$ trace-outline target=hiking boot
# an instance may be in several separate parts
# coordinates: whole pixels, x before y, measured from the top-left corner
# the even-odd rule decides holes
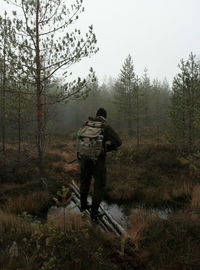
[[[83,212],[87,210],[91,209],[91,204],[87,204],[89,203],[85,204],[87,205],[81,206],[80,211]]]
[[[96,218],[101,218],[104,214],[105,213],[98,211],[93,212],[95,213],[91,213],[91,219],[92,221],[96,221],[98,219]]]

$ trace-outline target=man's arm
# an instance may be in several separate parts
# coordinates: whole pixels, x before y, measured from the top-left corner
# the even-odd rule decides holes
[[[121,146],[122,142],[119,136],[115,131],[113,128],[108,125],[105,127],[104,134],[106,146],[106,152],[111,152],[109,151],[117,150],[118,147]]]

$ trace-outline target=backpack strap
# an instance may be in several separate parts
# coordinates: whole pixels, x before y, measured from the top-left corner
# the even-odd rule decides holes
[[[86,125],[90,127],[98,128],[102,128],[102,125],[103,123],[99,121],[90,121],[90,120],[86,122]]]

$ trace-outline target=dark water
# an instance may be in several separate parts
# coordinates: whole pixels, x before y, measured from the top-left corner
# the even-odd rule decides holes
[[[128,217],[133,214],[141,210],[145,210],[152,215],[158,216],[163,219],[167,219],[172,210],[168,208],[164,209],[159,209],[155,208],[147,209],[140,207],[135,207],[134,204],[124,204],[120,205],[114,204],[110,204],[104,201],[102,203],[103,208],[108,211],[111,216],[117,221],[125,228],[127,227],[128,221]],[[65,213],[80,213],[79,209],[74,202],[71,201],[65,208],[52,206],[49,210],[48,215],[48,217],[53,216],[58,216],[63,215],[65,210]],[[91,198],[89,198],[89,201],[91,201]]]

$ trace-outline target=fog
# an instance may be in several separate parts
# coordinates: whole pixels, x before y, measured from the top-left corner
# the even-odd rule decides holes
[[[162,80],[166,77],[170,83],[178,71],[178,64],[182,58],[186,60],[191,51],[199,57],[200,39],[200,18],[199,14],[200,6],[200,1],[196,0],[150,0],[127,0],[123,1],[119,0],[112,1],[100,0],[102,1],[92,0],[86,0],[84,3],[85,7],[85,11],[82,15],[79,22],[83,30],[88,25],[92,23],[98,40],[99,52],[94,56],[89,59],[85,60],[73,69],[76,74],[85,74],[90,66],[92,66],[101,82],[108,76],[116,77],[119,73],[121,67],[128,54],[132,55],[136,72],[141,75],[146,67],[151,78],[157,78]]]

